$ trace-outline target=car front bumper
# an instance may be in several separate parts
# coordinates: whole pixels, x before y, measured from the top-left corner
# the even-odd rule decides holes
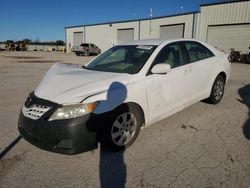
[[[20,133],[25,140],[34,145],[42,149],[53,152],[72,155],[92,150],[97,148],[98,141],[97,137],[97,133],[96,129],[92,129],[91,126],[95,127],[97,123],[95,115],[89,114],[76,118],[61,120],[48,121],[47,119],[56,109],[56,105],[51,103],[50,107],[51,106],[55,106],[41,117],[39,119],[35,120],[25,116],[21,110],[18,122],[18,128]],[[41,104],[44,102],[49,104],[50,102],[34,96],[30,98],[35,98],[35,101]]]

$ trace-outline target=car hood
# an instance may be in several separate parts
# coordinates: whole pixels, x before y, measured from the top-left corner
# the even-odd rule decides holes
[[[110,85],[114,82],[119,82],[125,85],[130,79],[132,75],[120,73],[115,73],[96,71],[89,70],[78,67],[80,66],[75,65],[56,63],[50,69],[46,74],[39,84],[35,91],[35,95],[40,98],[48,100],[61,104],[77,103],[82,101],[87,97],[100,93],[105,92],[109,89]]]

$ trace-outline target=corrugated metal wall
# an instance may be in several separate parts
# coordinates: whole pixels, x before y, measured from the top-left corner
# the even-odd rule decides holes
[[[183,38],[184,32],[184,24],[177,24],[175,25],[169,25],[165,26],[165,25],[160,27],[160,38],[162,39],[166,39],[166,40],[168,39]]]
[[[207,41],[208,27],[211,26],[224,25],[231,24],[250,23],[250,1],[241,1],[239,2],[234,2],[210,5],[201,6],[201,10],[200,13],[192,14],[180,15],[158,18],[150,20],[133,21],[108,24],[104,24],[87,26],[71,28],[66,28],[66,36],[67,50],[69,53],[73,43],[73,33],[81,31],[85,33],[84,34],[85,42],[90,42],[95,44],[100,47],[103,51],[109,48],[114,45],[118,44],[118,29],[123,29],[134,28],[134,40],[142,39],[155,38],[160,38],[160,31],[161,26],[165,25],[180,24],[184,24],[184,38],[195,38],[203,41]]]
[[[134,40],[138,40],[139,26],[139,22],[137,21],[135,21],[133,22],[115,23],[111,24],[107,24],[90,26],[86,26],[85,31],[86,38],[86,42],[93,43],[97,45],[102,51],[106,50],[111,47],[118,44],[118,30],[121,29],[129,29],[133,28],[134,30]]]
[[[168,17],[156,19],[153,19],[150,25],[150,20],[145,20],[141,21],[141,26],[140,39],[156,38],[160,38],[160,27],[164,25],[182,24],[186,25],[184,27],[184,38],[192,38],[192,28],[193,18],[193,14],[187,14],[185,15],[181,15]]]
[[[134,29],[128,28],[130,29],[118,29],[118,44],[123,44],[121,43],[129,42],[134,40]]]
[[[201,6],[201,13],[198,14],[197,26],[197,30],[195,38],[200,39],[198,40],[206,41],[207,39],[207,34],[208,26],[211,25],[219,25],[245,23],[250,23],[250,1],[243,1],[239,2],[223,4],[222,4],[207,6]]]
[[[216,47],[221,50],[228,52],[229,52],[231,48],[236,48],[234,49],[239,50],[243,53],[245,53],[249,52],[250,40],[250,24],[237,24],[235,25],[228,25],[212,26],[208,26],[207,41],[210,44]]]
[[[192,32],[193,14],[187,14],[185,15],[176,16],[160,18],[150,20],[136,21],[126,22],[107,24],[94,25],[82,27],[70,28],[66,29],[67,52],[70,52],[71,47],[74,43],[74,32],[78,32],[82,31],[84,34],[85,42],[93,43],[100,47],[103,51],[119,43],[118,38],[118,29],[134,29],[134,40],[154,38],[160,38],[160,31],[161,26],[176,24],[184,24],[184,31],[183,38],[192,38]]]
[[[81,42],[82,44],[84,40],[83,30],[82,32],[75,32],[73,33],[73,37],[74,43],[73,41],[73,46],[80,46]]]
[[[67,52],[71,52],[71,48],[73,47],[74,43],[74,32],[83,32],[83,36],[84,34],[85,36],[84,31],[85,30],[84,27],[77,27],[68,29],[65,30],[66,34],[65,32],[66,38],[66,44]]]

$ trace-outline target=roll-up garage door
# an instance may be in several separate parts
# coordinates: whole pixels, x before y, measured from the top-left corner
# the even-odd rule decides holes
[[[118,44],[124,43],[126,42],[133,41],[134,39],[134,29],[132,28],[128,28],[130,29],[118,29]]]
[[[74,32],[73,35],[74,40],[74,44],[72,45],[76,46],[80,46],[81,42],[82,44],[84,40],[83,39],[83,32]]]
[[[236,24],[238,25],[233,25],[213,26],[208,26],[207,41],[210,44],[216,47],[221,50],[227,51],[228,53],[230,48],[234,48],[241,51],[245,53],[249,51],[248,47],[250,46],[250,24]]]
[[[177,25],[168,25],[160,26],[160,38],[163,39],[174,39],[183,38],[184,36],[184,24],[179,24]]]

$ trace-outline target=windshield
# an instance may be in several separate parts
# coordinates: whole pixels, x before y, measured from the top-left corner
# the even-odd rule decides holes
[[[102,54],[85,67],[87,69],[101,71],[109,72],[122,73],[134,74],[140,71],[140,70],[153,52],[155,50],[156,46],[146,45],[129,45],[125,46],[116,46],[110,49]]]

